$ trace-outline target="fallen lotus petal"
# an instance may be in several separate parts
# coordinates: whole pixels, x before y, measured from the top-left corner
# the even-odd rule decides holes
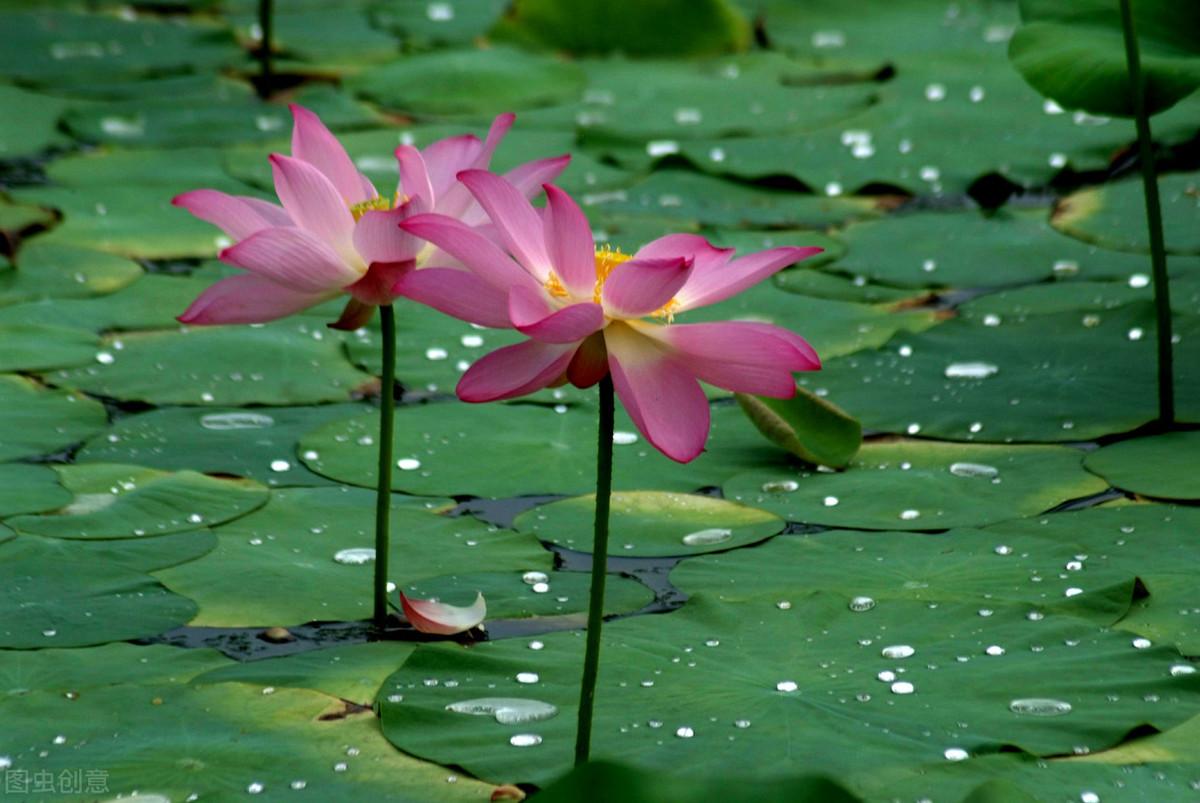
[[[482,593],[478,593],[475,602],[469,606],[455,606],[432,600],[410,599],[400,592],[399,596],[404,615],[415,629],[424,633],[451,635],[467,631],[483,622],[487,612],[486,603]]]

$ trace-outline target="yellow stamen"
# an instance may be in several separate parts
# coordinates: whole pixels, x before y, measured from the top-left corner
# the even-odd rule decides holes
[[[631,259],[632,255],[623,254],[619,249],[613,249],[606,245],[595,251],[596,281],[593,294],[594,303],[600,303],[604,284],[615,267]]]
[[[376,197],[365,201],[354,204],[349,207],[355,221],[360,220],[364,214],[370,211],[386,211],[392,208],[391,202],[386,198],[377,195]]]
[[[602,292],[606,280],[617,266],[631,259],[632,255],[625,254],[606,245],[595,251],[595,262],[596,278],[593,293],[593,301],[601,304]],[[550,271],[543,285],[550,296],[557,299],[568,299],[570,294],[556,272]],[[672,323],[680,305],[676,299],[672,299],[650,315],[654,318],[665,319],[668,323]]]

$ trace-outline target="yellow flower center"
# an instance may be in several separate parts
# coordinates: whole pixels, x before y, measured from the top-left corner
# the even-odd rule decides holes
[[[602,292],[606,280],[617,266],[631,259],[632,256],[605,245],[595,251],[595,263],[596,277],[593,293],[593,302],[601,304]],[[570,294],[557,274],[551,269],[543,285],[551,297],[565,300],[570,298]],[[679,302],[673,298],[660,308],[652,313],[652,317],[663,319],[672,324],[679,306]]]
[[[351,205],[349,209],[353,217],[356,222],[362,218],[368,211],[387,211],[392,208],[392,204],[390,200],[381,196],[375,196],[377,197]]]

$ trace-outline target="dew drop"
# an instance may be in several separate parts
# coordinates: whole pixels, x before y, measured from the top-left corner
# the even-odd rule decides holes
[[[775,687],[777,691],[789,693],[797,690],[798,686],[796,682],[788,680],[777,682],[776,687]]]
[[[613,441],[614,445],[630,445],[636,443],[639,439],[637,433],[625,431],[614,431],[613,436]]]
[[[996,467],[984,464],[965,462],[954,462],[949,468],[950,473],[956,476],[963,477],[993,478],[997,476],[999,472]]]
[[[944,375],[948,378],[983,379],[991,376],[997,373],[999,369],[996,365],[981,361],[954,362],[945,368]]]
[[[264,790],[264,784],[257,782],[252,782],[247,787],[247,793],[254,795],[261,794]]]
[[[902,659],[910,657],[915,654],[915,649],[909,645],[892,645],[884,647],[881,651],[881,655],[885,658],[892,659]]]
[[[990,645],[984,650],[987,655],[996,657],[1004,655],[1006,652],[1005,648],[998,645]]]
[[[397,461],[397,467],[401,470],[406,471],[410,471],[418,469],[421,467],[421,463],[419,459],[413,458],[402,458]]]
[[[788,493],[796,491],[799,487],[799,483],[794,480],[783,480],[771,481],[764,483],[761,487],[762,491],[766,493]]]
[[[849,601],[848,606],[851,611],[860,612],[864,612],[873,609],[876,605],[876,601],[872,598],[868,596],[855,596]]]
[[[350,565],[360,565],[375,560],[376,556],[376,552],[374,548],[359,547],[361,548],[351,548],[340,550],[334,554],[333,560],[341,564]]]
[[[834,496],[826,496],[823,500],[823,505],[826,507],[834,507],[838,505],[839,501],[838,497]]]
[[[695,735],[694,728],[687,726],[681,726],[675,731],[675,735],[679,738],[690,739]]]
[[[733,534],[732,530],[724,528],[711,528],[686,534],[681,539],[682,543],[687,546],[704,546],[718,544],[725,542],[731,539]]]
[[[1136,649],[1146,649],[1152,646],[1152,642],[1148,639],[1143,637],[1139,637],[1132,640],[1131,644]]]
[[[512,746],[521,747],[527,747],[539,745],[544,741],[539,734],[526,733],[516,734],[510,737],[509,742]]]
[[[515,678],[518,683],[525,684],[533,684],[539,682],[539,675],[534,672],[521,672],[516,674]]]
[[[1171,666],[1169,672],[1172,677],[1179,677],[1188,676],[1196,673],[1197,671],[1196,666],[1189,664],[1176,664]]]
[[[522,576],[522,581],[526,584],[533,585],[539,583],[543,583],[548,582],[549,579],[546,573],[539,571],[527,571]]]
[[[287,460],[277,459],[270,462],[270,469],[275,472],[285,472],[291,469],[291,465]]]
[[[913,509],[908,509],[903,511],[899,514],[899,518],[907,521],[914,520],[920,517],[920,511]]]
[[[955,747],[945,749],[943,753],[945,759],[952,761],[961,761],[966,759],[969,757],[969,753],[964,749]]]
[[[1047,698],[1021,698],[1012,700],[1009,705],[1009,709],[1015,714],[1043,717],[1051,717],[1069,714],[1073,708],[1068,702]]]
[[[890,690],[893,694],[904,695],[911,694],[915,691],[915,687],[911,682],[903,681],[896,681],[890,685]]]

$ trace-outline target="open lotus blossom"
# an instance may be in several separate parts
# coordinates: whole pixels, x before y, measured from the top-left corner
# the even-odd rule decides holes
[[[438,214],[416,215],[403,221],[401,228],[438,246],[471,271],[431,268],[426,272],[439,276],[443,295],[430,305],[478,325],[516,328],[531,339],[493,352],[473,364],[458,384],[457,393],[463,401],[480,402],[512,398],[567,381],[579,387],[589,387],[611,373],[616,392],[638,429],[656,448],[677,461],[688,462],[702,452],[710,426],[708,401],[698,379],[732,391],[787,398],[795,394],[794,372],[819,369],[819,358],[805,340],[783,328],[758,322],[674,323],[677,315],[727,298],[759,282],[784,267],[823,250],[819,248],[780,247],[734,259],[732,249],[717,248],[698,235],[672,234],[649,243],[630,256],[607,248],[597,250],[585,215],[567,194],[553,185],[545,185],[549,205],[540,214],[510,181],[482,170],[466,170],[458,176],[489,215],[501,245],[457,220]]]
[[[410,214],[435,211],[474,226],[486,222],[485,214],[455,177],[460,170],[485,168],[515,118],[511,113],[496,117],[484,142],[471,134],[443,139],[420,150],[405,144],[396,149],[400,178],[394,196],[382,196],[354,164],[342,146],[313,112],[293,104],[292,156],[270,155],[275,188],[282,207],[253,197],[231,195],[207,188],[180,194],[172,202],[222,229],[235,243],[218,254],[222,260],[248,272],[218,281],[194,301],[178,320],[193,324],[257,323],[281,318],[348,292],[351,297],[336,327],[350,330],[366,324],[376,306],[393,302],[398,278],[435,257],[434,249],[396,225]],[[530,196],[565,169],[569,156],[529,162],[505,174],[522,193]],[[415,295],[426,285],[415,281]]]
[[[401,606],[405,616],[415,629],[423,633],[451,635],[467,631],[481,624],[486,616],[486,605],[483,594],[479,593],[471,606],[455,606],[432,600],[412,599],[399,592]]]

